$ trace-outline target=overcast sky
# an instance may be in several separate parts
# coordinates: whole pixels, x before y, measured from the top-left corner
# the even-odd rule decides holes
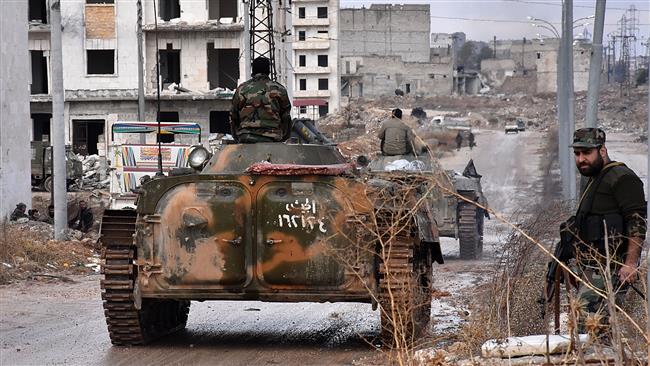
[[[537,33],[547,36],[553,36],[549,31],[531,26],[531,22],[527,20],[527,16],[532,16],[543,19],[555,24],[559,29],[561,18],[561,0],[482,0],[467,1],[441,0],[406,0],[396,1],[376,0],[372,1],[362,0],[339,0],[342,8],[368,6],[374,3],[413,4],[431,4],[431,32],[440,32],[449,33],[459,31],[465,32],[468,39],[474,40],[489,41],[495,36],[499,39],[507,39],[536,38]],[[617,29],[617,23],[625,12],[632,4],[637,8],[636,17],[640,23],[637,36],[644,36],[643,41],[647,40],[650,28],[650,1],[629,0],[623,1],[608,0],[607,5],[605,24],[605,35]],[[574,0],[574,20],[595,14],[595,1],[580,1]],[[637,54],[645,53],[645,48],[638,45]],[[582,26],[575,29],[576,34],[582,32]],[[593,24],[589,24],[588,28],[589,32],[593,32]]]

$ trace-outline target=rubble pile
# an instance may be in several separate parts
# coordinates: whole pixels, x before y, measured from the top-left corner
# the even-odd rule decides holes
[[[90,155],[86,156],[78,155],[78,158],[82,161],[83,169],[83,176],[80,181],[78,180],[74,183],[77,189],[90,191],[100,189],[109,189],[110,179],[108,173],[108,169],[106,164],[102,162],[101,158],[97,155]]]
[[[69,240],[61,241],[52,240],[53,234],[53,226],[47,223],[38,221],[27,221],[25,222],[9,222],[2,224],[3,234],[0,238],[0,245],[3,249],[0,253],[0,284],[8,283],[17,280],[41,276],[52,277],[59,277],[66,274],[75,274],[95,272],[99,270],[99,255],[96,251],[98,237],[97,233],[84,233],[74,230],[67,230]]]

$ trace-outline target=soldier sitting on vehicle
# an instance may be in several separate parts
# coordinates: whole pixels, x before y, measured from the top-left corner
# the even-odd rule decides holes
[[[409,154],[414,151],[414,135],[411,129],[401,121],[402,115],[402,111],[399,109],[394,109],[390,118],[383,123],[378,135],[381,141],[381,150],[383,154],[388,156]]]
[[[277,82],[270,80],[270,60],[264,57],[257,57],[252,64],[252,71],[253,77],[239,86],[233,95],[231,110],[231,127],[233,138],[238,142],[245,143],[268,142],[280,142],[285,141],[289,138],[291,131],[291,104],[285,87]]]

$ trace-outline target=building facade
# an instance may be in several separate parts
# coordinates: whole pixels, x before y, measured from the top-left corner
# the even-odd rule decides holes
[[[340,37],[341,41],[341,59],[340,63],[342,94],[346,99],[362,97],[373,98],[385,95],[393,95],[397,92],[420,95],[452,94],[452,77],[453,57],[447,54],[433,57],[431,51],[430,30],[431,22],[429,5],[398,5],[374,4],[367,8],[341,9]]]
[[[199,122],[205,141],[211,132],[229,132],[229,109],[233,91],[244,78],[244,59],[241,51],[247,46],[242,15],[246,5],[235,0],[209,0],[202,2],[191,0],[159,0],[154,12],[154,2],[143,1],[143,47],[145,102],[144,120],[156,121],[156,89],[157,81],[156,58],[160,57],[161,121]],[[111,125],[118,121],[138,121],[138,36],[137,32],[138,8],[136,1],[87,0],[61,2],[63,69],[64,74],[66,143],[71,144],[76,153],[106,155],[108,145],[112,142]],[[30,110],[32,119],[31,139],[40,140],[49,137],[52,108],[50,67],[49,63],[50,33],[47,0],[30,0],[29,5],[29,45],[31,64],[30,92],[31,96]],[[186,142],[187,138],[182,136],[170,136],[180,142]],[[145,142],[154,143],[157,136],[148,136]]]
[[[291,19],[292,52],[291,61],[293,68],[293,78],[289,87],[293,96],[293,107],[292,116],[297,117],[304,117],[316,119],[321,116],[338,111],[340,107],[339,46],[339,0],[294,0],[292,4]]]

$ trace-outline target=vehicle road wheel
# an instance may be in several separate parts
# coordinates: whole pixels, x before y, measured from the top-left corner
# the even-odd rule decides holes
[[[381,339],[385,346],[402,349],[414,346],[417,338],[425,332],[430,322],[431,306],[431,264],[430,251],[426,250],[429,255],[423,255],[417,252],[414,239],[406,237],[396,237],[388,244],[389,250],[380,261],[380,278],[379,282],[381,311]]]
[[[479,224],[477,218],[477,207],[471,203],[463,201],[458,203],[458,224],[460,251],[460,259],[479,259],[482,253],[482,248],[481,237],[479,231]]]
[[[52,176],[49,176],[45,178],[41,185],[43,190],[47,191],[48,192],[52,192],[53,186],[53,180]]]

